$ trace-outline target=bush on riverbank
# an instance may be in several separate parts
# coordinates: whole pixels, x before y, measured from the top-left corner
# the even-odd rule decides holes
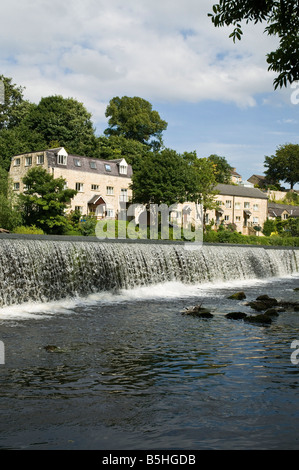
[[[255,245],[278,246],[286,246],[299,247],[299,237],[291,237],[269,236],[251,236],[243,235],[237,232],[221,231],[218,232],[214,231],[208,231],[204,236],[204,242],[209,243],[225,243],[238,244]]]

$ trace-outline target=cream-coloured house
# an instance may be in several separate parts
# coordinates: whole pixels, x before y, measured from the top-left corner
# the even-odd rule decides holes
[[[126,202],[130,200],[132,196],[132,192],[130,188],[132,172],[131,166],[127,163],[125,159],[111,160],[100,160],[100,159],[68,154],[64,147],[42,151],[13,156],[11,160],[10,173],[13,183],[13,187],[16,192],[24,192],[24,186],[22,179],[30,168],[37,166],[43,167],[56,178],[62,177],[66,180],[66,188],[75,189],[78,191],[74,198],[72,199],[69,207],[69,211],[78,210],[83,214],[95,213],[98,218],[116,218]]]
[[[239,185],[232,185],[218,184],[215,189],[218,193],[215,198],[218,206],[216,210],[208,211],[207,215],[208,219],[206,222],[209,223],[213,218],[215,225],[217,229],[221,224],[228,225],[232,224],[236,231],[245,235],[255,233],[253,227],[262,227],[268,216],[268,195],[259,190],[260,189]]]

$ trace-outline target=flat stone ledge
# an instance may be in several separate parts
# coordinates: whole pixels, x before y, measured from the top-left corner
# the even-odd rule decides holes
[[[108,243],[117,243],[159,245],[173,245],[183,246],[187,245],[191,246],[196,243],[190,242],[163,240],[135,239],[98,239],[97,237],[85,236],[74,236],[52,235],[17,234],[13,233],[0,233],[0,241],[9,239],[14,240],[29,240],[48,241],[75,242]],[[283,250],[298,250],[299,247],[285,246],[256,245],[246,244],[203,243],[199,244],[197,243],[199,247],[204,246],[232,247],[249,248],[256,248],[272,250],[274,249]]]

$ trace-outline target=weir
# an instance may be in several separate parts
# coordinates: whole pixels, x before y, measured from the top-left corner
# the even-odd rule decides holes
[[[214,246],[204,245],[196,250],[187,250],[181,244],[137,243],[123,243],[78,241],[60,241],[49,239],[0,239],[0,307],[27,302],[45,302],[106,291],[115,291],[171,281],[177,281],[187,284],[213,283],[234,280],[260,279],[284,276],[299,272],[299,251],[295,249],[278,249],[244,246]]]

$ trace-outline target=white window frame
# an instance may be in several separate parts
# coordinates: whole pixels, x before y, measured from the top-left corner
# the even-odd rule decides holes
[[[241,208],[241,203],[240,202],[236,202],[235,204],[235,208],[236,210],[240,210]]]
[[[107,217],[112,218],[114,217],[114,209],[108,208],[107,211]]]
[[[120,174],[127,175],[127,165],[120,165],[119,170]]]
[[[244,209],[250,209],[250,202],[244,202]]]
[[[259,205],[257,204],[253,204],[253,209],[254,211],[258,211],[259,209]]]
[[[25,157],[25,167],[32,166],[32,157]]]
[[[107,186],[106,189],[106,194],[112,196],[114,195],[114,187],[110,186]]]
[[[20,166],[21,162],[21,159],[20,158],[16,158],[14,161],[14,166],[16,167]]]
[[[227,209],[231,209],[232,207],[232,201],[230,200],[226,200],[225,205],[225,206]]]
[[[77,192],[84,192],[84,184],[80,182],[76,182],[75,184],[75,188]]]
[[[19,182],[15,182],[13,185],[13,190],[15,191],[19,191],[20,189],[20,183]]]
[[[230,216],[229,215],[225,215],[224,217],[224,221],[227,222],[230,220]]]
[[[99,185],[95,184],[91,184],[91,190],[94,191],[98,191],[99,189]]]
[[[36,161],[37,165],[43,165],[44,163],[44,156],[42,153],[41,155],[37,155],[37,159]]]
[[[60,154],[60,156],[58,153],[57,158],[57,164],[61,165],[65,165],[66,167],[67,163],[67,156],[65,155]]]

